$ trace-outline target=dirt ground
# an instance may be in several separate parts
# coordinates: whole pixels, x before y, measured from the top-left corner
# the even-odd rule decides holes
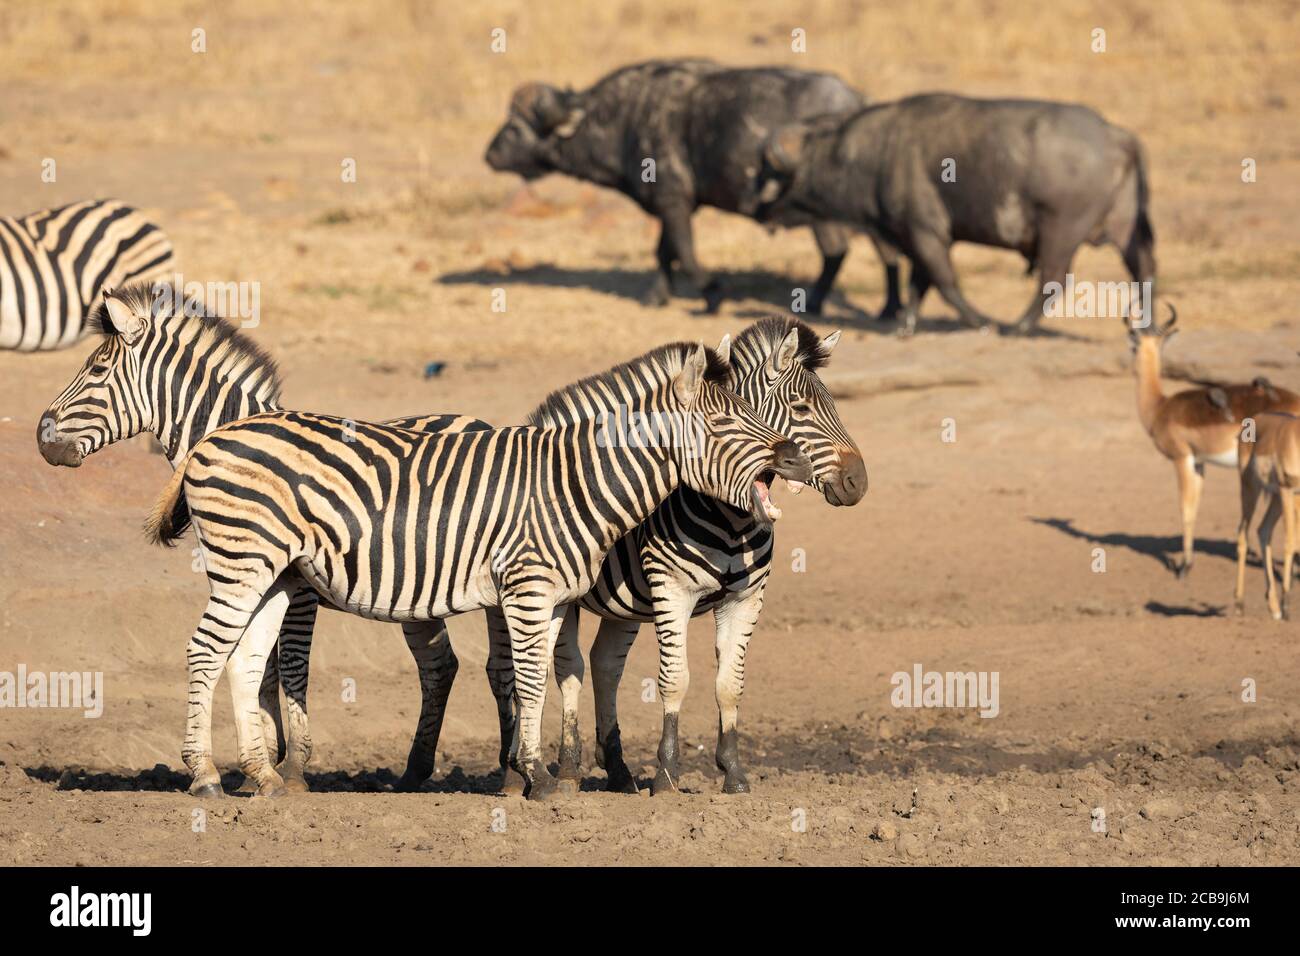
[[[716,714],[709,618],[692,626],[683,794],[667,797],[608,795],[590,754],[592,695],[584,690],[587,778],[578,797],[542,805],[500,795],[481,613],[451,621],[460,667],[433,780],[421,794],[392,794],[419,708],[415,670],[396,627],[322,613],[312,662],[313,793],[274,801],[190,799],[179,755],[185,708],[184,649],[206,595],[187,553],[147,546],[139,528],[169,469],[144,438],[98,453],[77,471],[45,466],[32,438],[40,414],[81,365],[91,343],[49,355],[0,354],[0,671],[103,671],[103,717],[62,709],[0,709],[0,864],[1013,864],[1294,864],[1300,860],[1300,670],[1296,625],[1266,618],[1261,571],[1252,566],[1245,619],[1230,615],[1237,491],[1231,470],[1211,470],[1198,529],[1198,564],[1185,581],[1169,571],[1179,525],[1173,473],[1139,428],[1123,332],[1117,320],[1058,319],[1054,336],[1025,341],[956,331],[941,300],[927,299],[921,335],[902,342],[867,317],[882,303],[881,271],[867,243],[856,243],[821,331],[846,330],[825,377],[868,463],[870,493],[852,510],[779,492],[778,559],[751,654],[740,728],[754,794],[727,798],[712,759]],[[636,301],[650,280],[655,228],[629,201],[555,176],[525,189],[480,158],[515,85],[532,78],[583,86],[625,61],[685,53],[833,70],[880,99],[930,88],[1081,100],[1142,135],[1149,152],[1161,293],[1180,307],[1182,332],[1166,350],[1168,377],[1300,383],[1300,234],[1297,8],[1293,3],[1105,3],[1066,12],[1002,2],[759,5],[736,0],[575,5],[295,3],[291,15],[253,4],[112,2],[0,7],[0,212],[14,214],[90,196],[113,195],[149,210],[173,237],[185,279],[260,282],[262,322],[249,332],[281,361],[287,406],[373,419],[439,410],[517,423],[548,390],[672,339],[715,340],[783,307],[819,265],[808,233],[776,233],[709,210],[695,218],[698,251],[739,293],[712,317],[689,297],[650,311]],[[1000,713],[892,707],[891,674],[924,670],[998,672]],[[652,777],[661,705],[641,692],[658,665],[648,629],[631,655],[620,699],[625,749],[644,786]],[[1004,320],[1019,314],[1033,289],[1017,256],[961,247],[957,267],[972,300]],[[1080,278],[1126,279],[1112,250],[1083,250],[1074,266]],[[217,762],[234,767],[234,730],[218,689]],[[547,747],[559,740],[557,693],[547,712]],[[807,54],[789,51],[794,28],[807,30]],[[506,29],[507,53],[489,51],[493,28]],[[57,182],[41,182],[43,159],[57,160]],[[346,158],[357,160],[357,183],[340,182]],[[1107,52],[1089,49],[1096,27],[1107,30]],[[1257,160],[1257,182],[1241,181],[1244,158]],[[191,52],[194,29],[205,29],[207,53]],[[506,312],[491,311],[493,289],[506,290]]]

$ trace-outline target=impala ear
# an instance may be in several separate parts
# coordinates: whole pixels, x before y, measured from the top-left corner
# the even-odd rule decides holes
[[[820,343],[820,350],[823,356],[828,357],[838,343],[841,337],[841,330],[837,329],[823,338]]]
[[[106,322],[103,323],[105,331],[120,337],[129,345],[135,344],[144,332],[146,324],[144,317],[140,316],[110,290],[106,289],[104,293],[104,306]]]
[[[682,369],[678,374],[673,383],[674,394],[681,403],[688,406],[693,404],[696,398],[707,367],[707,354],[703,343],[699,343],[687,358]]]
[[[731,339],[730,334],[725,334],[719,343],[715,351],[718,361],[724,365],[730,365],[730,359]]]
[[[774,371],[780,372],[787,368],[794,359],[797,353],[799,344],[799,333],[797,328],[791,328],[770,360]]]

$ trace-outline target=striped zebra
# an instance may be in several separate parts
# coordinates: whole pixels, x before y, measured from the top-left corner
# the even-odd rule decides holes
[[[114,199],[83,201],[17,218],[0,217],[0,348],[27,351],[60,349],[75,343],[87,330],[87,321],[102,289],[115,288],[130,281],[161,278],[173,268],[172,246],[165,233],[136,210]]]
[[[550,663],[566,604],[590,590],[609,550],[681,485],[751,510],[760,522],[772,519],[767,486],[777,475],[800,482],[812,479],[812,464],[796,444],[763,423],[747,402],[717,384],[726,371],[704,347],[675,342],[552,394],[545,406],[572,419],[558,426],[527,426],[438,435],[299,412],[262,413],[219,428],[198,442],[175,470],[145,528],[159,543],[172,543],[192,520],[209,581],[210,599],[188,647],[189,703],[183,758],[193,774],[192,794],[220,795],[220,780],[211,757],[211,698],[222,667],[231,677],[241,768],[267,796],[283,788],[262,744],[257,693],[291,593],[291,569],[334,606],[374,620],[426,621],[483,607],[499,606],[510,634],[518,724],[510,760],[532,798],[546,797],[556,786],[541,756],[541,718]]]
[[[558,777],[575,790],[581,775],[577,707],[584,672],[577,643],[577,606],[603,619],[591,652],[597,719],[597,763],[607,771],[609,790],[636,793],[636,783],[623,758],[615,699],[626,659],[641,623],[654,623],[659,649],[658,688],[663,707],[663,726],[652,792],[675,789],[678,776],[678,716],[688,685],[686,643],[688,619],[713,610],[716,624],[717,674],[715,688],[720,718],[715,758],[728,793],[748,792],[749,786],[738,756],[736,726],[748,643],[760,613],[774,549],[771,524],[744,510],[684,488],[671,495],[650,518],[611,550],[592,589],[571,608],[555,648],[556,679],[564,701]],[[753,406],[767,425],[795,440],[813,461],[813,484],[833,506],[854,505],[866,492],[867,478],[862,456],[839,418],[833,398],[817,374],[839,340],[839,331],[822,338],[798,320],[773,318],[748,326],[731,345],[725,385]],[[548,402],[532,418],[536,424],[559,425],[584,411]],[[510,652],[489,620],[491,640],[489,665]],[[503,741],[514,732],[502,701],[498,700]]]
[[[281,409],[281,378],[271,358],[225,319],[207,314],[197,298],[183,302],[178,288],[137,284],[105,295],[92,316],[88,328],[105,336],[72,380],[41,417],[37,433],[38,449],[49,464],[74,467],[100,448],[147,431],[155,435],[174,468],[203,436],[218,426],[253,414]],[[319,602],[315,591],[302,582],[291,596],[278,636],[278,655],[271,655],[259,693],[264,736],[285,756],[280,768],[289,789],[306,789],[303,771],[311,752],[306,706],[308,652]],[[403,623],[403,632],[420,673],[423,700],[417,737],[436,739],[450,683],[458,664],[441,621]],[[390,425],[434,432],[483,430],[488,424],[465,416],[433,415],[398,419]],[[502,674],[499,661],[490,662],[489,677],[494,684],[509,683],[509,660]],[[287,742],[281,716],[279,688],[282,683],[289,726]],[[429,776],[418,764],[407,775],[418,784]],[[421,745],[414,759],[422,760],[425,748]]]

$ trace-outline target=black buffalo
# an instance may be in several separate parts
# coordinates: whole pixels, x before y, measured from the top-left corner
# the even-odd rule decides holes
[[[874,229],[882,242],[894,245],[911,259],[911,273],[904,331],[913,331],[920,300],[933,284],[966,324],[987,329],[992,324],[962,296],[948,253],[954,241],[967,241],[1020,251],[1038,273],[1041,287],[1015,327],[1024,333],[1035,329],[1056,282],[1063,287],[1076,249],[1083,243],[1117,245],[1134,280],[1150,283],[1145,310],[1154,294],[1154,237],[1148,213],[1148,189],[1143,150],[1137,137],[1083,106],[1030,100],[982,100],[944,94],[929,94],[867,107],[853,114],[820,117],[776,130],[766,144],[759,186],[763,199],[758,216],[780,221],[799,214]]]
[[[555,171],[621,191],[662,223],[657,250],[659,273],[642,301],[653,306],[666,304],[671,293],[671,270],[675,261],[702,292],[711,313],[724,298],[720,286],[696,261],[690,219],[701,204],[753,217],[759,207],[758,180],[767,135],[787,123],[828,112],[858,109],[865,100],[833,75],[782,68],[731,69],[704,59],[650,61],[616,70],[582,92],[536,83],[526,85],[514,92],[507,119],[490,144],[485,159],[492,168],[532,179]],[[773,226],[811,226],[823,258],[823,270],[805,305],[808,312],[818,313],[847,252],[849,227],[793,213],[769,217]],[[888,312],[899,308],[897,255],[887,259]]]

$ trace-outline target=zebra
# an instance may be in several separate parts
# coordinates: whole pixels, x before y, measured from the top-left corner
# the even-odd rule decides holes
[[[116,200],[104,199],[79,202],[17,218],[0,217],[0,348],[27,351],[61,349],[74,343],[88,331],[87,321],[103,287],[115,288],[130,281],[162,278],[173,266],[173,248],[165,233],[136,210]]]
[[[276,363],[241,331],[221,317],[208,313],[196,297],[184,301],[180,290],[165,284],[137,283],[116,291],[108,289],[88,320],[88,330],[105,335],[72,380],[41,416],[36,435],[41,456],[52,465],[75,467],[100,448],[148,431],[159,440],[173,469],[201,438],[218,426],[256,413],[280,410],[282,382]],[[271,655],[259,693],[264,735],[285,757],[279,768],[289,789],[306,790],[304,771],[312,750],[306,715],[307,655],[319,602],[315,592],[303,582],[291,596],[280,630],[277,655]],[[436,737],[447,697],[441,690],[459,666],[442,622],[406,622],[402,630],[420,673],[422,701],[417,737]],[[485,430],[489,424],[466,416],[445,414],[402,418],[389,423],[400,427],[437,432]],[[509,682],[498,660],[489,666],[489,677],[494,683]],[[279,695],[282,685],[289,724],[287,739],[282,722]],[[422,782],[427,776],[417,764],[407,775]]]
[[[635,793],[638,787],[623,758],[616,706],[617,691],[627,655],[642,623],[654,623],[659,647],[658,689],[663,708],[663,726],[652,793],[675,789],[678,776],[678,716],[688,683],[686,640],[688,618],[714,611],[718,667],[715,687],[720,716],[715,761],[724,774],[724,793],[748,793],[749,784],[739,758],[736,728],[747,646],[760,612],[773,554],[772,526],[751,513],[682,487],[668,498],[645,523],[619,542],[608,555],[592,589],[569,610],[555,648],[556,680],[564,700],[558,778],[575,791],[581,775],[577,709],[584,669],[577,641],[579,606],[602,619],[591,657],[597,716],[597,764],[606,770],[608,790]],[[811,483],[835,506],[855,505],[867,491],[867,474],[861,454],[840,420],[832,397],[816,371],[827,363],[840,335],[838,330],[821,339],[811,327],[794,318],[770,318],[747,326],[730,346],[729,374],[723,383],[751,404],[769,426],[797,441],[815,467]],[[489,614],[489,668],[500,672],[508,668],[509,647]],[[571,419],[576,409],[547,403],[532,416],[533,423],[557,425]],[[496,686],[503,747],[515,730],[503,697],[511,688]]]
[[[776,476],[800,482],[812,479],[812,464],[797,444],[763,423],[747,402],[717,384],[726,369],[705,346],[679,342],[666,345],[550,395],[545,407],[567,411],[570,423],[554,426],[529,425],[454,434],[432,434],[301,412],[266,412],[220,427],[199,441],[178,465],[146,523],[146,535],[161,544],[173,544],[190,522],[195,528],[210,588],[208,603],[188,647],[189,695],[183,758],[192,775],[191,794],[220,796],[220,780],[211,757],[211,698],[219,671],[227,668],[235,710],[241,768],[268,797],[284,786],[262,745],[256,694],[293,586],[285,580],[291,568],[332,605],[366,618],[404,622],[425,621],[483,607],[499,606],[510,634],[517,722],[509,763],[525,779],[525,796],[540,800],[556,790],[541,754],[541,718],[549,667],[566,605],[590,589],[608,551],[679,486],[718,497],[766,522],[775,519],[767,491]],[[648,433],[621,427],[626,420],[651,422]]]

